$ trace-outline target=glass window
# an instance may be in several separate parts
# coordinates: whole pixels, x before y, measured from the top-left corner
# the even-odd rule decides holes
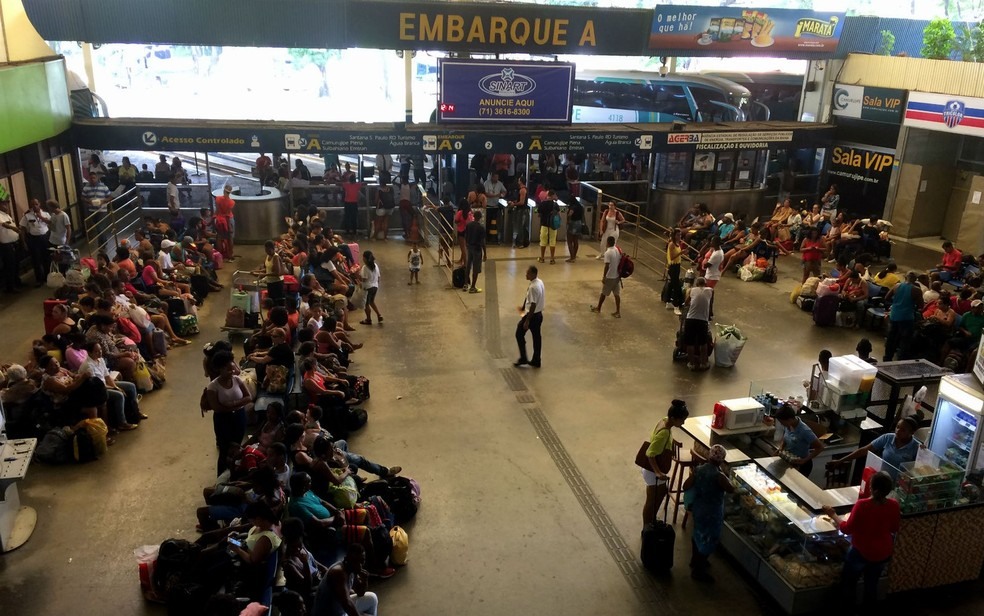
[[[690,90],[696,106],[699,121],[737,121],[736,113],[733,110],[733,106],[729,104],[726,97],[723,92],[717,90],[691,85]]]
[[[756,161],[765,159],[757,157],[758,151],[754,150],[747,150],[738,152],[734,180],[734,189],[751,189],[756,182],[756,178],[762,173],[756,173]]]
[[[731,190],[733,187],[734,172],[737,159],[737,151],[719,152],[715,169],[714,190]]]
[[[656,166],[656,187],[673,190],[687,190],[689,178],[691,171],[692,152],[668,152],[658,154]]]

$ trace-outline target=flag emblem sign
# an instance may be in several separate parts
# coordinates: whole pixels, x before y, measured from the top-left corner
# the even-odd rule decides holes
[[[952,100],[947,102],[946,101],[942,114],[944,123],[947,127],[952,129],[961,123],[965,115],[965,105],[962,101]]]

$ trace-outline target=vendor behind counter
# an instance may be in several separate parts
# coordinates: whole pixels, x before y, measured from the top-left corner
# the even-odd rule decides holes
[[[897,423],[894,433],[890,433],[879,436],[870,443],[831,463],[836,466],[848,465],[852,460],[866,457],[869,452],[875,453],[895,469],[900,469],[903,462],[914,462],[922,444],[913,436],[919,425],[914,417],[905,417]]]
[[[798,417],[795,410],[790,405],[783,405],[774,417],[785,429],[782,442],[779,448],[779,456],[805,476],[809,477],[813,468],[813,459],[824,450],[824,446],[811,427]]]

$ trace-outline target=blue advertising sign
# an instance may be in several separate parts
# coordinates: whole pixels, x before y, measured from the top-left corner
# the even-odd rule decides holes
[[[439,81],[438,122],[528,123],[543,124],[572,122],[572,95],[575,67],[572,63],[551,63],[461,60],[442,60],[439,65]]]

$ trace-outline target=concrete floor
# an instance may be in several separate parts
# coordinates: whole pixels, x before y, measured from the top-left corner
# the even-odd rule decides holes
[[[693,584],[687,574],[688,532],[677,526],[677,568],[671,578],[652,578],[637,565],[643,485],[633,461],[634,453],[674,397],[685,398],[696,414],[708,414],[715,400],[746,395],[751,380],[808,374],[819,348],[851,353],[862,332],[814,327],[808,315],[788,303],[788,292],[799,279],[797,258],[781,258],[778,284],[744,283],[729,277],[721,283],[716,301],[717,322],[739,324],[750,339],[736,367],[694,374],[669,359],[677,321],[659,302],[659,284],[643,267],[625,284],[622,320],[588,312],[597,297],[602,268],[595,259],[595,242],[585,244],[577,264],[540,265],[546,288],[543,369],[516,369],[513,333],[526,284],[522,274],[535,257],[534,249],[516,251],[493,247],[479,296],[451,290],[441,270],[428,260],[419,286],[406,286],[406,245],[392,240],[369,243],[383,269],[379,301],[386,325],[359,328],[354,338],[367,344],[356,356],[355,370],[371,378],[370,424],[351,441],[356,450],[385,464],[399,464],[422,485],[423,505],[411,528],[411,563],[392,579],[376,585],[385,615],[448,614],[492,615],[533,611],[544,614],[691,613],[773,614],[778,609],[722,555],[714,557],[715,591]],[[22,501],[38,509],[38,529],[26,546],[0,557],[0,610],[6,616],[61,614],[164,614],[164,609],[142,601],[132,549],[171,537],[194,538],[194,511],[215,467],[210,420],[201,418],[197,402],[203,380],[200,345],[215,338],[229,302],[227,292],[211,296],[200,316],[202,332],[193,346],[171,352],[166,389],[145,397],[144,408],[153,417],[136,432],[123,434],[105,459],[83,466],[49,467],[36,463],[21,486]],[[891,599],[905,614],[970,613],[983,608],[980,583]],[[39,333],[43,289],[0,300],[0,327]],[[0,359],[22,361],[29,349],[28,333],[0,337]],[[902,244],[895,254],[904,268],[932,265],[937,256]],[[227,279],[235,267],[256,266],[260,252],[257,247],[240,247],[243,259],[221,272]]]

